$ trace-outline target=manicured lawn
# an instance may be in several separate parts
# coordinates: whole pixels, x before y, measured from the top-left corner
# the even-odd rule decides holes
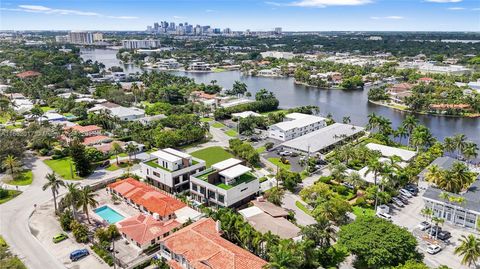
[[[232,129],[229,130],[224,133],[231,137],[235,137],[239,134],[234,130],[230,130]]]
[[[233,155],[221,147],[217,146],[213,146],[215,147],[211,147],[199,150],[191,153],[192,156],[203,160],[206,162],[206,166],[209,167],[213,164],[214,164],[221,161],[234,157]]]
[[[14,198],[22,193],[21,191],[12,190],[8,190],[8,194],[7,197],[3,198],[0,199],[0,204],[6,203],[7,202]]]
[[[223,68],[215,68],[214,67],[213,72],[217,73],[221,72],[225,72],[227,70]]]
[[[121,157],[128,157],[128,154],[126,153],[122,153],[118,154],[119,159]],[[110,159],[111,160],[112,160],[116,159],[116,155],[115,154],[111,156]]]
[[[266,148],[263,146],[260,147],[255,150],[260,154],[266,151]]]
[[[22,171],[16,176],[14,180],[11,180],[5,181],[7,184],[12,185],[22,186],[29,185],[31,184],[33,180],[33,176],[32,171]]]
[[[280,158],[268,158],[268,162],[269,161],[275,165],[279,167],[284,169],[289,170],[291,169],[291,165],[289,164],[285,164],[280,161]]]
[[[227,127],[221,123],[217,122],[216,122],[212,124],[212,127],[217,128],[222,128]]]
[[[311,212],[304,204],[299,201],[296,201],[295,204],[297,207],[298,208],[304,212],[309,215],[311,214]]]
[[[41,107],[40,107],[44,113],[45,112],[55,109],[54,108],[47,106],[43,106]]]
[[[73,162],[72,162],[70,157],[66,157],[64,158],[53,160],[54,159],[44,161],[55,173],[61,177],[66,180],[80,179],[82,178],[75,174],[75,168]],[[72,174],[70,170],[70,163],[72,164],[71,166],[73,170],[73,173],[74,177],[72,177]]]
[[[374,216],[375,214],[375,213],[374,209],[367,208],[363,208],[359,206],[354,206],[352,207],[353,211],[353,214],[357,216],[357,217],[364,216]]]
[[[116,163],[115,163],[113,164],[112,164],[105,169],[108,171],[115,171],[122,168],[125,168],[129,165],[126,163],[120,163],[120,164],[118,167]]]
[[[201,118],[200,121],[203,122],[210,122],[214,120],[212,118],[204,117],[206,118]]]
[[[263,112],[259,114],[263,115],[267,115],[271,113],[276,113],[281,112],[288,113],[288,110],[284,109],[278,109],[278,110],[267,112]]]

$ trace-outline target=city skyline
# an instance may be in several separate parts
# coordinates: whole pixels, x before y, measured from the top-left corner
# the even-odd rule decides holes
[[[480,5],[475,0],[411,0],[397,1],[375,0],[287,0],[257,1],[253,0],[241,1],[195,1],[189,0],[173,1],[152,1],[142,0],[134,2],[128,1],[71,1],[65,2],[48,0],[44,1],[12,1],[2,2],[0,9],[0,30],[125,30],[144,31],[148,25],[164,20],[177,23],[188,22],[192,24],[209,25],[213,28],[229,28],[235,31],[243,31],[247,29],[254,31],[270,31],[277,27],[282,27],[284,31],[480,31]]]

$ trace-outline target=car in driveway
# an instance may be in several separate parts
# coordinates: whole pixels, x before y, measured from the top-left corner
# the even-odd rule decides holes
[[[395,198],[398,198],[400,201],[406,205],[409,203],[408,198],[402,195],[399,195]]]
[[[80,259],[89,255],[89,251],[86,249],[79,249],[70,253],[70,260],[73,261],[78,261]]]
[[[447,241],[452,237],[450,232],[446,231],[440,231],[437,236],[437,239],[439,239],[443,241]]]
[[[393,197],[392,200],[395,205],[400,207],[404,207],[405,205],[401,200],[395,197]]]
[[[403,188],[405,189],[411,193],[412,195],[417,196],[418,194],[418,187],[414,185],[410,184],[408,185],[407,185]]]
[[[288,151],[282,151],[278,154],[281,156],[288,156],[292,155],[292,152]]]
[[[377,212],[376,215],[378,217],[386,220],[391,222],[392,220],[392,216],[386,213],[382,212]]]
[[[432,255],[433,255],[440,252],[442,249],[439,245],[433,244],[429,244],[426,250],[426,252]]]
[[[399,190],[399,193],[402,195],[406,196],[407,198],[411,198],[414,196],[407,190],[402,188],[402,189]]]
[[[427,230],[431,228],[431,224],[429,222],[425,221],[421,222],[418,226],[417,224],[417,228],[421,230],[422,231],[423,231]]]
[[[66,234],[62,233],[55,235],[52,239],[53,243],[58,243],[68,238],[68,236]]]

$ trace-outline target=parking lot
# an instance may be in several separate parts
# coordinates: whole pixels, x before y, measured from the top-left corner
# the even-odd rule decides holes
[[[455,248],[458,245],[458,239],[463,235],[467,235],[472,233],[472,231],[457,226],[453,226],[448,223],[444,223],[442,226],[442,230],[449,231],[452,236],[446,244],[440,240],[435,240],[428,236],[426,232],[420,230],[417,226],[426,219],[420,213],[424,207],[424,203],[422,197],[424,190],[420,189],[419,195],[409,199],[409,204],[403,208],[399,208],[395,206],[391,206],[392,209],[390,213],[392,216],[393,223],[406,228],[417,238],[419,245],[419,251],[425,255],[424,261],[429,267],[436,268],[441,265],[446,265],[451,268],[462,269],[468,269],[468,267],[460,264],[461,258],[453,253]],[[430,243],[437,243],[442,247],[442,251],[433,255],[427,253],[426,249]]]

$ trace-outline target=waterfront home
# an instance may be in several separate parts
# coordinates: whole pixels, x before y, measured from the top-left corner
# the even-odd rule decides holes
[[[173,219],[172,220],[162,221],[158,220],[147,214],[141,214],[124,219],[115,224],[123,238],[139,248],[143,250],[147,249],[151,246],[157,244],[162,239],[170,234],[173,229],[181,227],[181,223]]]
[[[243,111],[245,112],[233,113],[231,114],[232,118],[236,118],[237,119],[251,117],[249,116],[256,117],[261,117],[262,115],[252,111]]]
[[[211,65],[204,62],[194,62],[190,64],[188,69],[190,70],[197,71],[211,71]]]
[[[222,237],[222,232],[220,223],[208,218],[204,218],[168,236],[160,241],[160,247],[159,255],[166,259],[170,268],[181,269],[181,268],[188,269],[194,268],[201,269],[262,269],[268,263],[246,250],[230,242]]]
[[[269,69],[263,69],[259,70],[257,74],[258,76],[271,77],[276,77],[281,76],[281,70],[278,68],[273,68]]]
[[[25,71],[20,73],[19,73],[15,75],[17,77],[21,79],[26,79],[36,77],[41,75],[42,74],[36,71]]]
[[[388,88],[387,91],[389,93],[402,93],[410,91],[413,87],[414,86],[408,83],[398,83],[400,84],[395,84]]]
[[[184,191],[190,188],[189,183],[190,175],[195,174],[205,169],[205,161],[195,158],[188,154],[169,148],[168,148],[150,153],[151,158],[145,161],[140,163],[142,176],[145,177],[147,182],[169,193],[175,193]]]
[[[114,103],[108,102],[104,102],[106,103],[97,104],[92,108],[89,109],[88,112],[99,113],[97,112],[104,111],[109,111],[111,116],[118,117],[120,120],[125,121],[133,121],[145,117],[145,111],[142,109],[134,107],[124,107]]]
[[[368,149],[380,152],[382,156],[387,157],[398,156],[403,161],[407,162],[411,160],[417,153],[415,151],[407,150],[399,148],[382,145],[374,143],[368,143],[366,146]]]
[[[320,129],[326,126],[326,119],[322,117],[300,113],[291,113],[286,115],[283,122],[277,123],[269,126],[268,131],[268,137],[278,140],[283,141],[287,141],[307,134]]]
[[[84,126],[78,125],[74,125],[76,126],[68,127],[64,128],[65,131],[77,132],[81,134],[85,137],[96,136],[101,135],[102,129],[102,128],[96,125],[88,125]]]
[[[208,169],[190,176],[190,192],[191,198],[199,203],[221,207],[238,207],[248,202],[258,194],[260,189],[259,179],[252,173],[252,169],[244,165],[244,161],[233,158],[214,164]]]
[[[470,105],[466,104],[431,104],[429,107],[430,111],[432,111],[436,113],[442,113],[453,112],[451,111],[458,113],[470,110]]]
[[[271,51],[265,51],[267,52],[262,52],[260,53],[263,59],[264,58],[268,58],[285,59],[290,59],[294,58],[295,55],[291,52],[272,51]]]

